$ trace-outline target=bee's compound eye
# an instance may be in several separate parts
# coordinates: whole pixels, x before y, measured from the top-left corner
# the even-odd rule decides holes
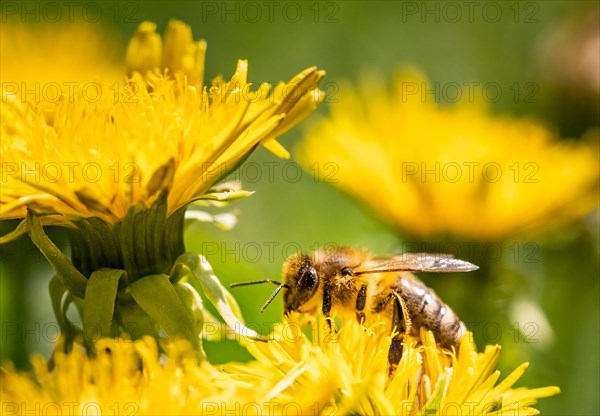
[[[317,279],[317,274],[316,270],[312,267],[307,267],[303,272],[301,277],[300,282],[301,287],[306,288],[312,288],[316,285]]]

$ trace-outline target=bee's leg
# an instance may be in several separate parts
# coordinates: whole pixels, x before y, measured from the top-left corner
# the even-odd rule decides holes
[[[402,342],[405,336],[410,330],[410,319],[403,299],[395,290],[392,294],[394,302],[393,303],[392,330],[398,333],[393,337],[388,354],[389,372],[389,377],[393,376],[396,368],[402,356],[403,350]]]
[[[334,333],[336,332],[334,327],[332,318],[330,316],[332,305],[331,290],[331,286],[325,285],[323,289],[322,313],[328,325],[330,334]]]
[[[364,309],[366,305],[367,295],[367,285],[363,284],[359,290],[357,297],[356,304],[356,308],[357,312],[356,314],[358,322],[362,325],[365,320],[365,316]]]

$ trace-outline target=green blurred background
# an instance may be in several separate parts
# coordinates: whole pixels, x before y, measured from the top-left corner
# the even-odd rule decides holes
[[[336,106],[337,80],[355,81],[364,72],[374,70],[387,77],[402,66],[419,67],[433,83],[465,82],[498,83],[502,95],[490,105],[494,112],[535,117],[560,132],[561,137],[577,139],[589,128],[599,126],[598,91],[560,77],[561,54],[551,44],[554,34],[590,21],[599,30],[598,2],[557,1],[455,2],[366,1],[244,2],[100,2],[104,23],[118,32],[124,46],[142,20],[156,21],[161,34],[170,18],[180,19],[191,25],[196,39],[203,38],[208,42],[205,81],[220,73],[227,77],[233,73],[237,59],[249,60],[249,80],[255,83],[285,81],[312,64],[328,71],[320,86],[330,95],[317,112],[326,116],[329,106]],[[498,342],[504,347],[499,368],[505,375],[523,360],[532,364],[518,385],[532,387],[558,384],[563,392],[538,404],[544,415],[599,415],[599,255],[597,212],[581,222],[534,239],[510,239],[501,244],[502,255],[494,262],[482,255],[467,259],[478,263],[485,272],[439,277],[422,276],[473,330],[478,346]],[[293,153],[290,161],[280,160],[262,148],[257,150],[238,174],[246,188],[257,193],[226,208],[240,210],[240,221],[232,231],[222,231],[211,225],[193,224],[186,235],[187,250],[205,253],[223,283],[280,277],[281,264],[290,253],[328,244],[342,244],[368,248],[377,253],[392,253],[406,247],[406,237],[330,185],[319,182],[311,170],[302,170],[293,158],[294,145],[300,141],[306,126],[300,125],[279,140]],[[1,265],[2,360],[12,360],[18,367],[27,368],[30,352],[49,354],[56,329],[46,288],[52,271],[28,239],[2,247]],[[281,320],[281,297],[261,315],[259,308],[274,288],[259,286],[233,289],[248,322],[256,326]],[[233,341],[207,343],[206,349],[212,363],[251,359],[249,354]],[[507,306],[522,292],[535,301],[543,317],[515,322]],[[14,222],[0,223],[2,234],[15,227]],[[65,241],[60,232],[49,230],[53,239]]]

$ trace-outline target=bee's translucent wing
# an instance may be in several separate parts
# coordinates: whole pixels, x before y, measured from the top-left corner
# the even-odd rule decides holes
[[[356,275],[372,273],[376,273],[402,271],[425,272],[465,272],[478,269],[479,267],[466,261],[456,259],[451,255],[447,254],[427,253],[403,253],[405,254],[381,258],[377,258],[371,263],[353,269],[353,274]]]

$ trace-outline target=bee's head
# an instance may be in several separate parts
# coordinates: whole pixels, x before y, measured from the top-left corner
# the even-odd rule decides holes
[[[233,287],[269,283],[275,284],[278,286],[261,308],[262,313],[283,288],[284,306],[284,315],[287,317],[289,313],[294,311],[303,312],[311,312],[317,307],[306,304],[312,299],[314,299],[319,286],[319,276],[309,256],[299,254],[295,254],[288,258],[283,267],[283,282],[270,279],[255,281],[236,283],[229,286]]]
[[[284,312],[286,316],[291,312],[296,311],[305,312],[305,310],[298,310],[304,305],[313,298],[316,293],[319,286],[319,276],[309,256],[301,254],[295,254],[288,258],[283,267],[283,282],[287,285],[283,290]]]

